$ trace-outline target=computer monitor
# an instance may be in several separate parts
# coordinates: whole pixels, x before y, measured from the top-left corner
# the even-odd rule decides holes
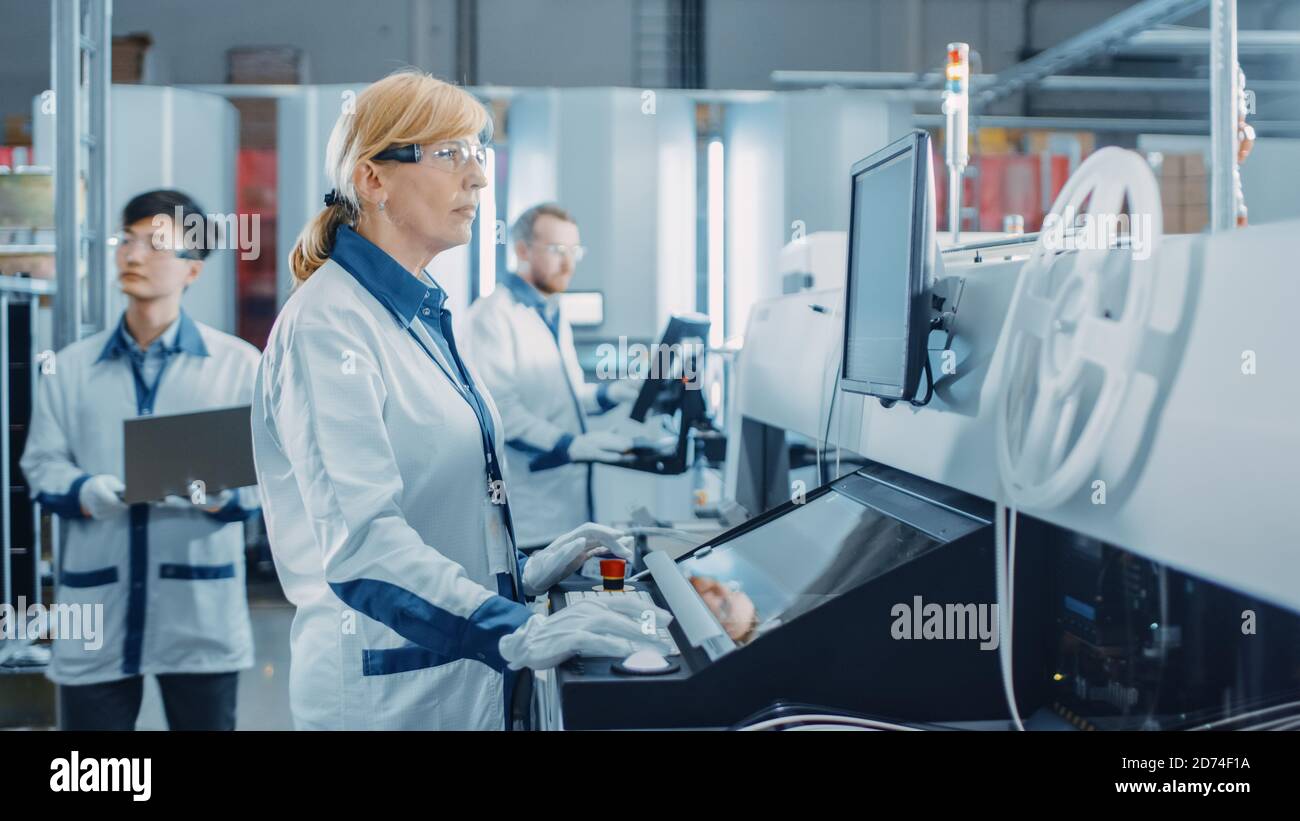
[[[844,390],[874,396],[888,402],[913,399],[916,395],[925,361],[930,319],[929,292],[936,264],[932,165],[929,134],[917,129],[851,166],[851,202],[841,380]]]
[[[630,415],[633,420],[643,422],[649,412],[674,413],[680,408],[681,403],[693,393],[697,399],[702,386],[706,344],[710,326],[710,318],[698,312],[672,315],[660,342],[650,348],[648,354],[648,371]]]

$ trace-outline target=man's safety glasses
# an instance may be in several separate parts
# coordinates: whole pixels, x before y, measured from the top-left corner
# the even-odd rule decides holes
[[[134,235],[126,230],[112,235],[109,239],[109,245],[121,249],[128,250],[137,247],[147,254],[162,256],[172,254],[183,259],[201,259],[197,250],[186,248],[180,232],[176,232],[174,237],[168,238],[169,231],[160,229],[147,237]]]
[[[587,250],[585,246],[579,245],[570,246],[556,243],[542,244],[540,247],[547,252],[553,255],[570,258],[576,266],[585,256]]]

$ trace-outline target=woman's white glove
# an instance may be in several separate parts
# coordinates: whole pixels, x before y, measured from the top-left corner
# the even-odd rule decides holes
[[[670,613],[632,596],[613,595],[596,600],[582,600],[550,615],[535,615],[512,633],[501,638],[497,649],[513,671],[524,668],[543,669],[553,667],[576,655],[624,658],[639,650],[648,648],[667,656],[670,647],[656,636],[656,629],[665,628],[673,620]]]
[[[625,535],[622,531],[589,522],[554,540],[550,545],[530,555],[525,563],[522,579],[525,595],[531,597],[543,594],[555,584],[578,570],[588,558],[598,555],[610,554],[630,562],[633,557],[633,537]]]
[[[81,486],[78,496],[78,502],[84,514],[93,519],[104,519],[119,515],[126,510],[127,506],[119,494],[125,491],[124,483],[114,475],[100,474],[87,479]]]

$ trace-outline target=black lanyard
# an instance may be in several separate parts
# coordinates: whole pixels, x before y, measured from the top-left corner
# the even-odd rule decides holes
[[[478,393],[467,371],[460,362],[459,356],[454,347],[454,341],[448,339],[448,347],[454,360],[449,364],[453,367],[463,370],[465,378],[465,391],[458,387],[457,391],[471,408],[478,422],[487,474],[488,484],[487,488],[489,500],[496,503],[496,494],[500,492],[500,501],[503,517],[512,546],[516,543],[512,517],[505,494],[503,474],[495,456],[495,451],[485,416],[489,413],[486,404]],[[409,325],[407,331],[424,352],[452,381],[454,386],[459,385],[460,380],[448,371]],[[509,573],[513,580],[516,574],[513,570]]]

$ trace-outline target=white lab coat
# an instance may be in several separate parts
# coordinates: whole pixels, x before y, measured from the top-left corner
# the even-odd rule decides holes
[[[586,416],[611,408],[613,403],[600,401],[599,386],[586,382],[577,355],[570,326],[561,307],[558,341],[535,308],[518,300],[508,287],[501,285],[471,306],[467,323],[467,355],[490,389],[503,421],[506,458],[511,478],[511,502],[518,544],[525,547],[543,545],[595,517],[591,493],[591,465],[573,463],[559,453],[571,438],[586,432]]]
[[[348,271],[331,259],[291,295],[275,324],[258,373],[253,408],[255,456],[271,548],[282,585],[297,610],[291,633],[290,701],[296,726],[301,729],[500,729],[504,724],[503,662],[496,643],[528,619],[527,607],[498,594],[501,574],[518,574],[517,557],[499,504],[490,499],[477,417],[457,390],[411,335],[414,330],[435,351],[419,320],[406,327]],[[497,430],[501,422],[487,399]]]
[[[53,372],[40,375],[38,394],[21,466],[36,499],[61,518],[63,544],[55,600],[62,605],[102,605],[104,624],[103,646],[97,650],[74,638],[55,640],[48,677],[59,684],[80,685],[107,682],[138,674],[231,672],[252,667],[253,649],[245,586],[243,521],[257,506],[256,493],[243,488],[220,518],[201,511],[142,505],[105,520],[83,519],[77,497],[83,482],[92,475],[109,474],[124,478],[123,420],[141,415],[132,368],[125,353],[103,358],[107,342],[119,332],[116,325],[65,347],[55,355]],[[154,415],[185,413],[249,403],[259,352],[245,341],[182,317],[177,342],[185,347],[165,367],[151,410]],[[133,530],[133,517],[146,525]]]

